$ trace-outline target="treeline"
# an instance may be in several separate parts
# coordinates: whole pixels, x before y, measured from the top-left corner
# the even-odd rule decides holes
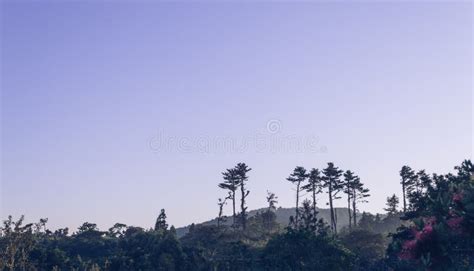
[[[293,184],[296,188],[295,207],[295,215],[291,217],[289,223],[293,228],[299,225],[301,216],[301,208],[310,208],[312,212],[312,216],[317,217],[317,196],[325,191],[328,195],[330,214],[330,228],[333,234],[337,234],[337,215],[335,211],[335,201],[341,198],[341,194],[345,194],[344,197],[347,201],[348,218],[349,228],[357,224],[358,203],[367,202],[366,198],[369,197],[369,189],[365,188],[359,177],[353,172],[349,170],[345,171],[341,170],[332,163],[328,163],[327,167],[322,170],[314,168],[308,171],[303,167],[297,166],[286,180]],[[244,163],[239,163],[233,168],[231,168],[222,173],[224,181],[218,185],[228,193],[224,199],[220,198],[218,200],[219,211],[218,220],[218,226],[226,217],[223,216],[223,208],[229,199],[232,204],[232,228],[242,227],[244,231],[246,227],[247,214],[246,199],[250,192],[246,187],[246,183],[248,179],[247,173],[252,170]],[[277,198],[275,194],[268,192],[267,200],[270,206],[274,206],[277,202]],[[236,212],[237,191],[240,190],[240,213]],[[311,195],[311,199],[305,199],[301,204],[301,192],[305,191]]]
[[[253,216],[248,215],[247,199],[250,193],[247,185],[251,168],[242,162],[222,173],[223,181],[217,185],[225,191],[225,197],[218,199],[217,225],[191,225],[188,233],[181,238],[177,237],[175,228],[168,225],[165,210],[160,211],[154,228],[146,229],[118,223],[106,231],[99,230],[96,224],[86,222],[71,234],[67,228],[51,231],[46,227],[47,219],[41,219],[38,223],[24,224],[23,217],[18,220],[9,217],[0,229],[0,270],[474,270],[474,191],[473,166],[469,160],[454,168],[457,174],[428,174],[423,170],[416,172],[406,165],[400,171],[403,208],[399,209],[400,200],[396,195],[388,196],[384,214],[359,213],[359,205],[368,199],[369,191],[354,172],[340,169],[331,163],[321,170],[296,167],[286,179],[295,189],[295,212],[286,225],[277,224],[275,212],[278,198],[274,193],[268,192],[266,209]],[[337,201],[345,202],[348,214],[348,226],[338,230],[338,218],[334,206]],[[318,217],[317,197],[326,197],[329,206],[330,218],[327,222]],[[231,215],[227,217],[224,213],[226,204],[231,204]]]

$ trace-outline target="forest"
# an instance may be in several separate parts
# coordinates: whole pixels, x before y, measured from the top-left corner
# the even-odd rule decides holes
[[[24,217],[14,218],[10,216],[4,220],[0,230],[0,270],[204,270],[432,270],[474,270],[474,168],[469,159],[454,167],[454,173],[443,174],[431,173],[404,166],[399,170],[401,198],[388,194],[384,213],[375,215],[361,211],[364,203],[370,200],[370,190],[353,171],[341,169],[332,163],[321,169],[308,169],[298,166],[283,181],[288,182],[288,193],[296,191],[291,215],[285,224],[278,221],[278,196],[269,191],[266,198],[268,206],[253,213],[248,210],[247,199],[252,196],[247,186],[251,179],[251,168],[244,163],[238,163],[235,167],[223,170],[221,183],[216,183],[224,195],[217,200],[216,217],[212,223],[190,225],[183,234],[177,234],[177,228],[168,225],[165,209],[160,211],[154,227],[149,229],[117,223],[107,230],[99,229],[95,223],[86,222],[73,231],[67,228],[49,230],[47,226],[48,219],[44,218],[35,223],[24,223]],[[327,200],[328,206],[317,206],[318,198]],[[345,208],[335,208],[342,204]]]

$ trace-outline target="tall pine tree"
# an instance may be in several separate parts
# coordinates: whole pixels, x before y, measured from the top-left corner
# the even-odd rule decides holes
[[[224,181],[225,182],[219,183],[219,185],[218,186],[223,189],[228,190],[229,196],[229,198],[232,202],[232,225],[235,226],[236,224],[236,192],[240,185],[240,181],[239,176],[236,169],[232,168],[233,169],[226,169],[226,171],[222,173]]]
[[[386,211],[389,216],[394,215],[398,212],[398,209],[399,199],[395,194],[391,195],[393,196],[387,197],[386,207],[387,205],[387,207],[383,209]]]
[[[354,175],[354,172],[347,170],[344,174],[343,190],[347,197],[348,219],[349,217],[349,228],[352,228],[352,214],[351,209],[352,201],[354,196],[354,192],[355,181],[357,177],[357,176]]]
[[[405,213],[407,209],[407,199],[412,189],[413,185],[413,180],[415,175],[413,170],[408,166],[403,166],[400,172],[401,182],[400,182],[402,186],[403,208],[403,212]]]
[[[296,211],[295,218],[295,225],[298,225],[299,219],[299,200],[300,196],[299,194],[302,190],[301,184],[310,176],[307,173],[305,168],[298,165],[286,180],[296,185],[296,204],[295,209],[296,207],[295,213]]]
[[[364,185],[360,180],[360,178],[356,176],[355,181],[354,179],[353,190],[352,201],[353,205],[352,209],[353,215],[352,214],[353,221],[353,225],[357,225],[357,204],[360,203],[369,202],[365,199],[370,196],[369,191],[369,189],[364,187]]]
[[[308,179],[308,183],[302,187],[306,192],[311,193],[312,199],[312,208],[313,214],[316,218],[317,212],[317,205],[316,207],[317,199],[317,194],[318,194],[322,192],[321,175],[319,170],[314,168],[309,172]]]
[[[330,217],[331,223],[331,229],[334,234],[337,234],[337,221],[335,212],[334,207],[334,200],[339,199],[337,195],[342,189],[342,184],[340,178],[343,171],[336,167],[334,165],[331,161],[323,171],[323,175],[322,179],[323,183],[323,187],[327,188],[327,192],[329,197]]]
[[[160,213],[156,221],[154,230],[157,231],[163,232],[167,230],[168,229],[168,225],[166,221],[167,215],[166,217],[165,209],[161,209]]]
[[[241,205],[240,222],[244,231],[246,228],[247,219],[247,215],[246,198],[250,192],[246,187],[246,184],[249,178],[247,174],[247,173],[252,170],[244,163],[238,163],[234,169],[237,175],[238,182],[240,186],[241,196]]]

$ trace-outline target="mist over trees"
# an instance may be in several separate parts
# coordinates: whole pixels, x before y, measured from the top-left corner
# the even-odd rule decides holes
[[[474,168],[470,160],[466,160],[455,168],[455,174],[430,174],[422,170],[415,171],[408,166],[403,166],[400,171],[401,198],[388,194],[383,214],[373,214],[361,211],[361,205],[370,199],[369,190],[354,171],[341,169],[332,163],[321,169],[313,168],[308,171],[299,165],[283,180],[289,183],[288,193],[294,195],[295,207],[286,222],[278,223],[278,196],[268,190],[266,198],[267,206],[257,212],[248,211],[247,200],[250,193],[247,185],[251,180],[251,168],[243,162],[222,172],[222,182],[216,182],[224,196],[218,197],[215,223],[190,225],[186,234],[179,236],[174,226],[169,226],[166,210],[160,209],[154,227],[149,229],[117,223],[105,231],[101,231],[94,222],[85,222],[72,232],[67,228],[50,231],[47,226],[48,218],[41,219],[36,223],[25,223],[24,216],[15,220],[10,215],[0,228],[0,270],[435,270],[474,270]],[[319,209],[317,203],[318,198],[327,198],[329,210]],[[328,212],[327,219],[322,218],[322,211]],[[338,215],[344,214],[344,220],[338,220]],[[342,210],[335,205],[347,205]]]

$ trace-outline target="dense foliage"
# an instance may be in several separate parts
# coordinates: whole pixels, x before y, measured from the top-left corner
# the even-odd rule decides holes
[[[473,166],[470,161],[465,161],[457,168],[457,174],[438,175],[428,176],[422,170],[417,174],[412,174],[410,178],[411,187],[408,196],[410,203],[403,219],[408,220],[409,224],[400,228],[393,236],[393,241],[388,250],[391,264],[393,268],[401,270],[474,270],[474,191]]]
[[[47,219],[42,219],[37,223],[25,224],[23,217],[16,220],[10,217],[4,221],[0,231],[0,270],[369,270],[474,270],[474,190],[473,167],[471,161],[466,161],[456,168],[456,174],[438,175],[429,175],[423,171],[416,172],[407,166],[403,167],[401,172],[404,212],[397,207],[400,201],[396,195],[388,196],[385,214],[358,213],[358,204],[366,201],[368,190],[353,172],[340,170],[330,162],[325,170],[312,169],[308,173],[303,167],[297,167],[287,180],[297,187],[295,212],[286,225],[278,224],[276,216],[277,196],[269,191],[267,197],[268,207],[249,217],[245,199],[250,194],[245,184],[249,179],[248,173],[251,169],[242,163],[223,173],[224,182],[218,185],[228,193],[225,198],[218,201],[219,212],[215,224],[201,225],[191,225],[187,233],[179,239],[174,227],[168,225],[165,210],[160,211],[153,229],[145,229],[118,223],[106,231],[99,230],[96,224],[86,222],[71,234],[67,228],[52,231],[47,228]],[[337,216],[332,204],[328,221],[322,220],[316,207],[316,197],[323,192],[327,192],[329,201],[344,200],[347,205],[348,225],[337,232]],[[229,220],[223,213],[227,201],[232,202],[232,216]],[[239,195],[240,191],[240,213],[235,206]],[[308,192],[309,198],[304,198],[301,194],[302,190]]]

